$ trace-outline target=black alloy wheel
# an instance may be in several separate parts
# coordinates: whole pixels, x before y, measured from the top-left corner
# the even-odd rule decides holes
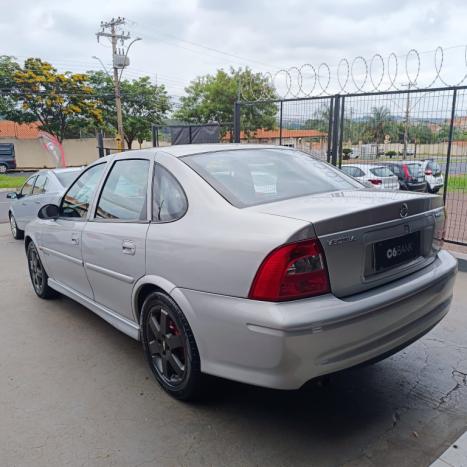
[[[144,302],[141,314],[141,334],[143,347],[146,359],[155,377],[164,390],[177,399],[186,400],[193,399],[199,396],[201,388],[201,377],[199,353],[189,324],[180,309],[170,297],[160,292],[152,292]]]
[[[17,225],[16,220],[13,214],[10,214],[10,228],[12,235],[14,239],[20,240],[24,238],[24,231],[18,228]]]
[[[41,298],[47,299],[56,296],[57,294],[53,289],[49,287],[48,282],[48,276],[43,266],[36,247],[32,241],[28,244],[27,252],[28,266],[31,280],[35,293]]]

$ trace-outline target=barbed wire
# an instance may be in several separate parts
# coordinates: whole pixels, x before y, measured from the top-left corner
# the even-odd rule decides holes
[[[361,55],[357,56],[352,59],[342,58],[337,65],[332,67],[323,61],[317,67],[310,63],[281,69],[273,73],[268,72],[260,74],[269,86],[269,90],[262,86],[260,91],[255,91],[253,78],[243,78],[239,84],[239,97],[245,101],[269,100],[273,91],[279,99],[319,96],[328,96],[334,94],[350,94],[355,93],[400,91],[408,87],[413,90],[420,89],[428,89],[436,86],[445,87],[463,86],[467,81],[467,45],[462,45],[463,51],[463,61],[460,65],[464,74],[458,82],[448,82],[443,75],[443,68],[445,64],[445,49],[439,45],[435,50],[428,52],[420,52],[415,49],[410,49],[402,58],[391,51],[385,59],[382,54],[376,53],[370,58],[366,58]],[[432,54],[432,64],[428,73],[423,73],[425,81],[420,83],[423,62],[420,55]],[[336,71],[331,73],[331,67]]]

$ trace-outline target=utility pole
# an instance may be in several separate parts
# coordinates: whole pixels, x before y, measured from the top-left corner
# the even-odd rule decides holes
[[[110,39],[112,47],[112,57],[113,75],[117,121],[117,138],[116,136],[118,150],[122,151],[124,147],[124,136],[120,86],[119,69],[124,69],[129,63],[128,55],[129,46],[125,54],[122,50],[117,50],[118,40],[123,47],[126,40],[130,39],[130,33],[117,33],[117,27],[122,26],[126,23],[124,18],[118,17],[117,19],[113,18],[107,22],[101,22],[101,31],[96,33],[97,39],[99,43],[100,37],[106,37]]]
[[[405,112],[404,129],[404,140],[403,159],[405,160],[407,157],[408,135],[409,122],[410,114],[410,95],[411,83],[406,84],[408,85],[402,85],[408,87],[408,91],[407,95]]]

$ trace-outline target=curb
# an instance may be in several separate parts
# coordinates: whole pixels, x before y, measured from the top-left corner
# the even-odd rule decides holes
[[[0,188],[0,193],[6,192],[10,192],[15,191],[15,188]]]
[[[467,272],[467,254],[465,254],[455,251],[450,250],[446,248],[445,248],[448,252],[458,260],[458,267],[459,271],[463,272]]]

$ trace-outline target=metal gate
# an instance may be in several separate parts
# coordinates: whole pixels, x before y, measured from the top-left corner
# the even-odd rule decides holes
[[[447,212],[445,241],[467,246],[467,86],[414,89],[409,84],[407,89],[402,90],[352,93],[288,99],[248,101],[240,101],[235,104],[234,119],[234,141],[244,143],[264,143],[291,146],[308,152],[340,168],[345,165],[347,172],[353,166],[366,173],[374,166],[382,166],[398,161],[409,163],[422,161],[425,178],[433,183],[433,190],[443,197]],[[248,115],[262,112],[276,115],[266,128],[251,128],[251,120]]]

